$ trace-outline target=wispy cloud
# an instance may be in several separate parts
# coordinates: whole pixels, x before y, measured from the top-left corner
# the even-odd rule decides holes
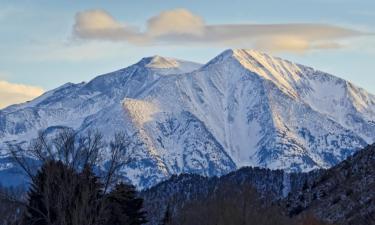
[[[0,80],[0,109],[10,105],[24,102],[32,99],[40,95],[45,91],[41,88],[27,85],[11,83],[3,80]]]
[[[162,12],[146,21],[146,29],[142,30],[137,27],[133,27],[118,21],[106,11],[102,10],[91,10],[77,13],[73,31],[74,36],[81,39],[89,39],[113,41],[125,41],[137,45],[160,45],[173,44],[196,45],[210,45],[228,47],[249,47],[271,51],[284,51],[301,52],[314,49],[329,49],[342,47],[340,41],[348,38],[366,35],[366,33],[352,29],[328,24],[316,24],[310,23],[290,24],[207,24],[203,18],[185,9],[176,9]]]

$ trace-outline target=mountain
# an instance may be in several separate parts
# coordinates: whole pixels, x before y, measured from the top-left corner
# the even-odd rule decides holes
[[[26,143],[36,136],[38,130],[45,129],[52,132],[66,126],[83,133],[91,129],[99,130],[108,138],[120,131],[129,134],[136,159],[123,170],[124,175],[140,188],[149,187],[174,174],[193,173],[208,176],[219,176],[244,166],[256,166],[274,169],[285,169],[289,172],[331,167],[366,145],[375,141],[375,96],[347,81],[320,71],[252,50],[239,50],[225,51],[204,65],[160,56],[148,57],[135,64],[123,69],[97,77],[88,83],[66,84],[24,104],[14,105],[0,111],[0,146],[3,157],[6,157],[5,143]],[[8,169],[12,166],[8,164],[1,167]]]
[[[321,174],[318,178],[306,183],[301,190],[291,192],[284,205],[288,210],[290,215],[294,215],[306,212],[309,212],[328,222],[345,225],[360,225],[375,224],[375,143],[358,152],[341,163]]]
[[[375,144],[366,147],[330,169],[315,170],[307,173],[287,173],[281,170],[273,170],[258,168],[245,167],[218,178],[214,177],[210,178],[192,174],[174,175],[169,179],[141,192],[141,196],[145,199],[145,208],[148,213],[149,224],[157,224],[163,218],[163,214],[168,206],[176,217],[184,207],[192,202],[202,203],[214,195],[216,191],[224,187],[234,193],[244,188],[254,187],[257,192],[257,196],[266,207],[276,205],[285,210],[285,214],[294,217],[304,214],[312,215],[331,224],[356,225],[375,224]]]
[[[226,186],[234,193],[244,188],[254,187],[257,192],[257,195],[263,203],[268,206],[285,197],[290,191],[294,192],[302,189],[302,185],[306,182],[311,180],[320,173],[314,172],[309,176],[305,174],[289,174],[280,170],[274,170],[259,168],[244,167],[221,177],[213,177],[209,178],[194,174],[188,174],[174,175],[169,179],[141,192],[140,194],[144,200],[144,205],[147,212],[147,218],[150,224],[157,224],[161,221],[168,206],[173,213],[174,217],[182,211],[184,206],[196,201],[203,203],[208,199],[214,195],[216,191]]]

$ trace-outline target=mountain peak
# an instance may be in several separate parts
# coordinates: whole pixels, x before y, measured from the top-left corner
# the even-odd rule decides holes
[[[236,55],[266,55],[266,53],[256,50],[252,49],[237,49],[233,48],[235,49],[229,49],[225,50],[222,54],[235,56]]]
[[[142,58],[136,65],[143,67],[148,68],[161,74],[177,74],[190,72],[197,69],[202,66],[201,64],[189,61],[182,60],[173,58],[165,57],[157,55],[154,55],[154,56]]]
[[[228,49],[213,59],[207,64],[219,64],[233,62],[236,64],[239,63],[240,66],[264,79],[272,82],[285,93],[294,97],[296,97],[297,94],[295,90],[295,83],[301,79],[301,70],[300,66],[289,61],[260,52],[255,50],[247,49]]]
[[[253,58],[262,57],[273,57],[268,54],[257,50],[251,49],[228,49],[224,51],[218,56],[227,57],[255,57]]]
[[[297,65],[287,60],[282,59],[278,57],[275,57],[263,52],[251,49],[227,49],[210,61],[208,64],[230,59],[234,59],[239,62],[243,66],[249,69],[250,68],[259,67],[268,69],[271,73],[272,68],[269,67],[276,67],[275,64],[282,64],[294,67],[297,69],[298,67]],[[273,68],[274,70],[278,68]]]
[[[8,144],[26,144],[36,136],[39,130],[52,129],[63,127],[76,130],[77,134],[84,134],[89,130],[98,130],[107,141],[117,132],[130,133],[131,150],[137,153],[131,163],[124,168],[124,176],[138,187],[149,187],[172,174],[187,173],[196,173],[207,176],[220,176],[236,168],[244,166],[254,166],[293,171],[304,171],[332,166],[367,144],[375,141],[375,97],[354,87],[348,89],[345,82],[339,82],[335,79],[327,79],[327,74],[252,50],[231,49],[224,52],[203,67],[196,63],[157,56],[144,58],[139,62],[127,68],[99,76],[85,84],[67,85],[49,92],[37,99],[19,106],[0,111],[0,181],[10,182],[2,174],[1,168],[5,168],[4,160]]]
[[[140,62],[142,64],[146,67],[158,69],[162,69],[175,68],[179,67],[180,64],[178,59],[164,57],[157,55],[154,56],[148,57],[143,58]]]

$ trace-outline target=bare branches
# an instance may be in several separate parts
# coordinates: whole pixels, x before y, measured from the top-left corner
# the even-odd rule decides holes
[[[34,177],[36,166],[28,156],[28,152],[18,145],[10,145],[9,148],[9,152],[12,158],[16,165],[18,165],[22,170],[29,178],[31,180],[35,179],[34,178]]]
[[[73,167],[75,167],[79,165],[83,165],[87,166],[92,167],[99,164],[102,160],[104,160],[101,153],[105,147],[105,144],[103,140],[103,136],[98,132],[89,131],[86,136],[80,136],[78,139],[78,145],[77,150],[73,155]]]
[[[70,129],[63,129],[54,136],[52,136],[46,132],[39,132],[37,137],[26,149],[19,145],[9,145],[9,152],[15,163],[30,179],[33,185],[38,182],[37,171],[40,165],[48,165],[55,163],[60,163],[69,171],[79,174],[84,174],[86,169],[89,171],[95,171],[96,176],[101,180],[102,187],[101,188],[102,197],[98,196],[97,203],[98,212],[102,213],[105,208],[103,204],[104,197],[118,181],[120,177],[119,172],[123,167],[131,161],[130,141],[128,136],[123,133],[116,134],[113,139],[108,144],[103,140],[103,136],[98,131],[89,131],[82,135],[78,134]],[[50,197],[42,199],[43,203],[47,209],[61,206],[55,204],[68,204],[69,196],[75,196],[77,184],[69,182],[61,182],[58,188],[54,186],[54,181],[49,179],[58,179],[54,174],[57,172],[50,170],[45,177],[45,181],[44,191],[45,195]],[[3,198],[15,204],[27,206],[27,210],[38,214],[42,220],[50,218],[49,211],[44,212],[40,212],[32,206],[28,205],[24,202],[18,201],[10,196],[3,195]],[[63,190],[64,194],[52,193],[58,190]],[[61,174],[62,177],[67,177],[73,177],[68,174]],[[46,224],[51,224],[49,220]],[[62,199],[58,199],[59,195]]]
[[[87,131],[84,135],[80,135],[70,129],[62,129],[53,137],[47,137],[46,132],[39,132],[37,137],[26,150],[19,145],[13,145],[9,146],[9,151],[14,161],[27,175],[33,181],[37,167],[50,161],[59,161],[76,171],[81,171],[84,167],[95,168],[103,182],[105,187],[103,192],[107,192],[119,178],[118,173],[123,167],[131,161],[130,141],[128,136],[123,133],[116,133],[112,141],[107,144],[103,139],[103,136],[97,131]]]
[[[127,164],[130,162],[131,158],[129,149],[130,143],[129,138],[123,133],[119,133],[115,134],[114,140],[110,142],[110,147],[109,152],[110,150],[109,160],[106,167],[106,174],[104,182],[104,193],[106,193],[107,192],[109,187],[116,183],[118,172]]]

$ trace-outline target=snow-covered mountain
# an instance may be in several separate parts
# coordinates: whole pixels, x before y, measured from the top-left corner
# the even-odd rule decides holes
[[[35,136],[40,129],[56,129],[60,127],[70,127],[82,133],[90,129],[98,129],[109,138],[117,131],[125,131],[132,137],[137,159],[124,172],[127,177],[140,187],[147,187],[173,174],[184,173],[196,173],[209,176],[224,174],[243,166],[259,166],[274,169],[285,169],[289,171],[307,171],[316,168],[326,168],[336,164],[362,147],[375,141],[375,96],[347,81],[320,71],[252,50],[227,50],[204,65],[158,56],[146,58],[127,68],[97,77],[88,83],[66,84],[24,104],[14,105],[0,111],[0,142],[4,147],[6,142],[26,142]]]

